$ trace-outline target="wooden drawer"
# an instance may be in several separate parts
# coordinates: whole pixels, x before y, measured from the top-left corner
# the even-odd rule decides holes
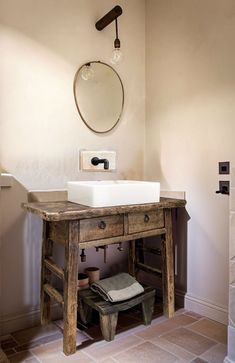
[[[80,220],[80,242],[95,240],[106,238],[114,237],[123,235],[124,231],[123,215],[116,215],[112,216],[107,216],[95,218]]]
[[[128,233],[131,234],[149,230],[153,229],[162,228],[164,227],[164,220],[163,209],[155,211],[150,211],[145,213],[141,212],[142,213],[132,213],[128,214]]]

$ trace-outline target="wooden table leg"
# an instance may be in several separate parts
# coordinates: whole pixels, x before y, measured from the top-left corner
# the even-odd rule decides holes
[[[174,255],[173,248],[172,225],[172,216],[171,209],[164,209],[165,221],[165,225],[166,229],[165,242],[163,239],[162,252],[162,258],[163,264],[162,269],[163,275],[163,310],[165,315],[170,318],[174,316],[175,308],[174,280]]]
[[[77,316],[77,289],[78,267],[78,260],[79,238],[79,221],[69,221],[68,239],[68,243],[65,248],[65,259],[64,282],[64,329],[63,350],[66,355],[72,354],[76,352],[76,338]]]
[[[49,239],[48,240],[49,228],[49,222],[44,220],[43,223],[43,237],[42,246],[41,267],[41,293],[40,302],[41,308],[40,306],[41,318],[41,325],[45,325],[49,323],[51,319],[51,298],[44,290],[44,284],[49,283],[50,283],[51,277],[51,271],[47,270],[45,266],[45,258],[50,257],[52,256],[53,248],[53,241]]]
[[[136,274],[135,273],[136,254],[135,245],[135,240],[131,240],[130,242],[129,240],[129,253],[128,266],[129,274],[135,277]]]

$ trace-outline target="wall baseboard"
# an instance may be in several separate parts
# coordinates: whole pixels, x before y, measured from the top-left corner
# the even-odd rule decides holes
[[[41,309],[37,308],[36,309],[29,312],[16,314],[15,315],[1,316],[0,319],[0,336],[6,335],[19,330],[25,329],[39,325],[40,325],[40,310]],[[53,320],[60,319],[61,319],[62,315],[62,311],[60,306],[58,305],[60,304],[54,304],[52,305],[51,306],[51,315]]]
[[[195,297],[182,291],[176,289],[176,301],[180,307],[184,305],[186,310],[192,311],[209,318],[219,322],[227,325],[228,321],[228,310],[209,302]],[[0,317],[0,324],[1,328],[0,335],[5,335],[9,334],[18,330],[29,328],[40,324],[40,309],[38,308],[29,312],[25,313]],[[57,304],[53,304],[51,308],[53,320],[61,319],[62,315],[61,307]]]
[[[195,312],[199,314],[226,325],[228,324],[228,309],[225,308],[204,300],[203,299],[199,299],[189,294],[186,294],[185,299],[185,309],[191,311]]]
[[[175,290],[175,300],[176,306],[181,307],[179,308],[184,308],[185,306],[185,300],[186,292],[182,290],[176,289]]]

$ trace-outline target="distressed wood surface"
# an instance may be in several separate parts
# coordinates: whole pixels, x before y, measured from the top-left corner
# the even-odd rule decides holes
[[[41,276],[41,320],[44,325],[50,321],[50,313],[51,297],[55,298],[60,302],[64,301],[63,309],[64,317],[64,331],[63,348],[66,355],[74,354],[76,350],[77,299],[77,282],[79,249],[100,246],[106,246],[110,244],[131,240],[132,250],[130,256],[130,271],[134,273],[138,263],[143,264],[141,258],[134,250],[134,240],[155,235],[164,235],[166,240],[163,251],[164,267],[163,275],[164,295],[164,313],[170,317],[174,315],[174,272],[171,209],[185,206],[186,201],[177,199],[161,198],[160,203],[100,208],[92,208],[68,202],[52,202],[24,203],[23,208],[28,211],[36,214],[43,219],[42,271]],[[63,244],[65,249],[65,265],[63,269],[56,265],[52,259],[53,241]],[[50,286],[52,272],[64,280],[63,300]],[[147,314],[145,321],[150,320]],[[124,305],[125,310],[130,305]]]
[[[46,258],[45,257],[44,263],[46,268],[48,269],[58,277],[63,280],[64,278],[64,270],[53,261],[52,258],[48,258],[50,257]]]
[[[145,291],[143,293],[136,296],[130,299],[115,303],[113,303],[106,301],[101,297],[93,292],[89,289],[84,290],[79,293],[79,309],[81,318],[87,320],[87,312],[91,315],[91,311],[87,307],[87,306],[99,312],[100,322],[100,326],[103,336],[106,341],[110,341],[114,339],[115,335],[118,316],[119,311],[127,310],[139,304],[142,304],[143,321],[145,325],[150,325],[154,308],[155,294],[155,289],[151,287],[145,287]]]
[[[50,258],[52,257],[53,249],[53,241],[48,238],[49,232],[49,222],[48,222],[44,220],[43,223],[43,236],[42,245],[41,268],[41,286],[40,305],[41,321],[42,325],[45,325],[49,323],[51,319],[51,299],[50,295],[46,293],[44,289],[44,285],[51,282],[51,280],[52,272],[46,268],[45,263],[45,259]]]
[[[131,240],[130,242],[129,240],[129,248],[128,265],[128,270],[129,274],[133,276],[134,278],[136,275],[135,267],[136,265],[136,249],[135,251],[136,246],[136,242],[135,240]]]
[[[66,245],[68,241],[68,221],[61,221],[57,222],[51,222],[49,225],[49,238],[58,243],[63,244],[61,245]]]
[[[144,263],[139,262],[135,264],[137,268],[146,272],[148,272],[158,276],[162,276],[162,270],[152,267]]]
[[[84,219],[80,221],[80,242],[87,241],[96,240],[106,238],[111,238],[117,236],[123,235],[124,231],[124,226],[123,215],[115,215],[111,216],[107,216],[97,217],[89,219]]]
[[[128,233],[131,234],[153,229],[162,228],[164,227],[164,221],[163,210],[161,209],[159,210],[153,211],[149,211],[134,213],[129,213],[128,216]]]
[[[59,303],[63,305],[64,304],[63,297],[58,290],[57,290],[49,284],[44,284],[43,288],[44,290],[48,295]]]
[[[110,314],[107,315],[104,315],[100,313],[99,316],[100,322],[100,326],[103,337],[106,341],[110,341],[114,340],[115,336],[116,329],[118,318],[118,312]]]
[[[129,235],[123,235],[116,237],[106,238],[98,240],[88,241],[84,242],[80,242],[79,248],[86,248],[97,247],[101,246],[114,244],[116,243],[128,241],[131,239],[135,239],[159,235],[164,234],[166,231],[165,227],[161,229],[157,229],[146,231],[141,232]]]
[[[78,253],[79,231],[79,221],[70,221],[68,231],[69,234],[68,239],[68,243],[65,248],[65,257],[64,280],[64,310],[63,308],[64,316],[64,329],[63,350],[66,355],[74,354],[76,350],[76,337],[77,315],[77,289],[78,267]]]
[[[112,303],[108,301],[106,301],[101,297],[97,294],[93,292],[89,289],[83,290],[79,293],[79,299],[83,301],[84,301],[84,303],[91,307],[103,315],[115,313],[115,312],[124,311],[129,309],[132,307],[142,303],[142,302],[155,296],[155,290],[154,288],[147,286],[149,287],[145,287],[145,291],[143,293],[136,296],[130,299],[115,303]]]
[[[26,211],[36,214],[45,220],[51,221],[72,220],[94,217],[97,217],[105,215],[112,215],[133,212],[142,212],[161,209],[166,208],[173,208],[184,207],[186,203],[185,200],[166,198],[161,198],[159,203],[154,203],[143,204],[133,205],[129,205],[110,207],[106,207],[94,208],[81,205],[69,202],[49,202],[23,203],[22,206]]]
[[[173,247],[172,224],[172,216],[171,209],[164,209],[165,219],[165,223],[166,229],[165,240],[166,241],[162,240],[162,268],[163,290],[163,303],[164,315],[170,318],[174,316],[175,308],[175,302],[174,279],[174,254]]]

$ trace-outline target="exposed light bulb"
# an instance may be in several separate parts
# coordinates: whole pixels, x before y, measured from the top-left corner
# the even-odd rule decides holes
[[[87,63],[83,68],[81,74],[82,79],[86,81],[91,79],[94,78],[94,71],[91,66],[90,63]]]
[[[123,55],[120,49],[121,48],[114,48],[112,52],[110,62],[113,64],[117,64],[121,62],[123,58]]]

